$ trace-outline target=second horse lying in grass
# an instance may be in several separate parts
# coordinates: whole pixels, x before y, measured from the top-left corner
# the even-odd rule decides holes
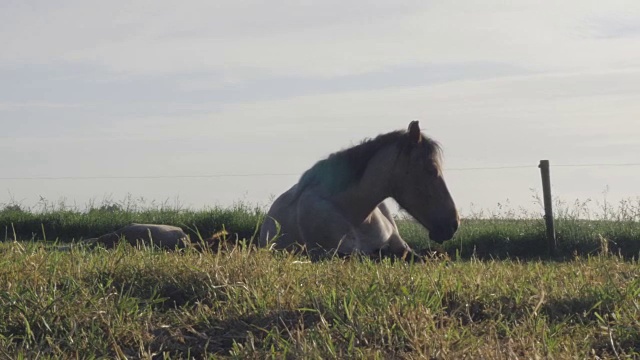
[[[113,248],[123,239],[133,246],[138,246],[155,247],[168,250],[174,250],[189,247],[193,247],[200,250],[206,248],[215,250],[227,234],[227,231],[220,231],[207,238],[200,240],[196,239],[192,240],[180,227],[160,224],[135,224],[135,223],[96,238],[86,239],[83,243],[93,246],[101,246],[107,248]]]

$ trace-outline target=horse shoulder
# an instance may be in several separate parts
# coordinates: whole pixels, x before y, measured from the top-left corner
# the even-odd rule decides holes
[[[355,240],[355,227],[340,210],[326,197],[322,193],[311,190],[306,190],[300,196],[297,206],[297,226],[301,237],[306,245],[311,247],[318,246],[327,249],[345,248],[352,247],[354,244],[344,244],[344,240],[351,242]]]

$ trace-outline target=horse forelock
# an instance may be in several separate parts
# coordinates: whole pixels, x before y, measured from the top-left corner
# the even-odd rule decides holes
[[[363,140],[360,144],[337,152],[330,155],[325,159],[319,161],[302,175],[298,183],[298,189],[301,190],[312,185],[322,185],[327,190],[333,193],[342,191],[357,183],[363,176],[372,158],[383,148],[393,145],[397,146],[400,154],[417,146],[421,147],[433,161],[439,172],[441,172],[442,156],[441,146],[435,141],[422,133],[422,140],[418,145],[411,144],[407,130],[399,130]]]

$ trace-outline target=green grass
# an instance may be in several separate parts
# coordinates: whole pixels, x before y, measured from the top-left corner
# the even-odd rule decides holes
[[[31,212],[9,207],[0,212],[0,224],[6,232],[0,248],[0,358],[237,358],[303,358],[316,359],[339,358],[475,359],[530,358],[640,358],[640,269],[638,261],[640,230],[636,211],[611,213],[588,221],[563,211],[556,222],[559,254],[550,258],[546,252],[543,221],[510,213],[466,218],[455,238],[441,245],[430,242],[424,229],[410,219],[398,222],[402,235],[418,251],[438,250],[445,254],[421,264],[352,258],[309,263],[306,258],[243,246],[226,252],[164,252],[151,249],[138,250],[124,244],[113,250],[74,247],[66,252],[51,250],[51,243],[96,236],[132,222],[152,222],[178,225],[205,236],[224,227],[242,238],[251,238],[262,215],[261,210],[240,204],[228,209],[197,211],[163,208],[131,209],[108,206],[83,211],[59,209]]]
[[[555,223],[557,238],[557,251],[553,257],[548,254],[544,221],[532,219],[463,219],[459,230],[453,239],[441,245],[428,241],[428,232],[420,225],[411,221],[399,222],[400,234],[416,249],[432,249],[446,252],[452,257],[459,256],[463,258],[477,257],[482,258],[509,258],[532,259],[543,258],[566,259],[576,256],[584,256],[596,254],[604,250],[630,258],[640,256],[640,221],[585,220],[560,218]]]
[[[445,252],[452,258],[463,258],[504,259],[508,258],[531,259],[569,259],[578,256],[594,255],[603,250],[629,258],[637,258],[640,254],[640,202],[624,201],[616,207],[608,206],[594,217],[588,211],[585,203],[576,203],[569,207],[560,203],[556,206],[558,215],[556,219],[557,251],[552,257],[547,250],[544,221],[536,214],[525,213],[517,214],[499,204],[499,213],[486,214],[480,213],[463,219],[460,229],[452,240],[439,244],[429,241],[427,230],[412,220],[399,220],[398,224],[402,237],[418,251],[424,253],[431,251]],[[65,206],[46,206],[38,212],[26,211],[14,206],[6,206],[4,210],[0,210],[0,231],[4,232],[2,239],[41,240],[67,242],[99,236],[134,222],[141,223],[156,223],[180,226],[195,239],[208,236],[225,228],[238,239],[251,239],[264,215],[260,208],[240,203],[228,208],[213,208],[199,211],[161,206],[142,207],[128,202],[123,205],[110,203],[84,211],[69,208]]]
[[[113,251],[77,249],[67,252],[48,251],[41,243],[8,242],[0,246],[0,354],[7,358],[90,358],[94,357],[165,358],[383,358],[608,358],[640,356],[640,269],[636,261],[625,261],[615,256],[593,256],[566,262],[476,260],[466,261],[439,260],[415,265],[387,260],[377,263],[366,259],[334,260],[310,263],[303,258],[260,250],[238,249],[229,253],[161,252],[121,246]]]
[[[205,237],[225,228],[233,229],[240,239],[249,238],[255,233],[256,227],[263,215],[260,210],[240,203],[230,208],[215,208],[197,211],[168,208],[125,209],[118,207],[104,206],[83,211],[72,209],[52,209],[40,212],[34,212],[11,208],[0,211],[0,228],[3,232],[4,239],[43,240],[65,242],[96,237],[115,230],[131,223],[152,223],[176,225],[181,227],[194,238]]]

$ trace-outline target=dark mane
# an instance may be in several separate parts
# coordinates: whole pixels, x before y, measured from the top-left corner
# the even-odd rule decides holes
[[[409,149],[410,141],[406,130],[399,130],[388,133],[379,135],[372,139],[365,139],[358,145],[337,152],[330,155],[325,159],[319,161],[302,175],[298,184],[298,189],[301,190],[311,185],[315,185],[320,184],[332,193],[336,193],[348,188],[359,181],[364,174],[370,160],[379,150],[387,146],[395,144],[401,149]],[[421,146],[425,147],[428,155],[432,157],[439,168],[441,152],[439,144],[423,134]]]

